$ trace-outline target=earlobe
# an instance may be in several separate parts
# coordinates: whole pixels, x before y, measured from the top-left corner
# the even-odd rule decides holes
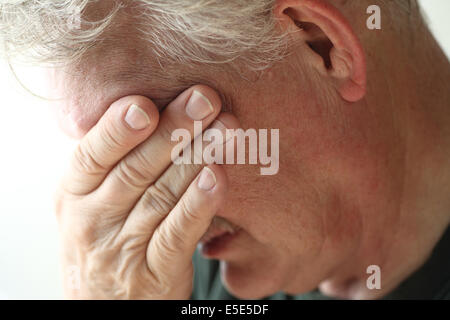
[[[337,89],[342,97],[344,99],[350,102],[357,102],[365,96],[366,92],[366,72],[365,57],[361,48],[360,56],[355,56],[355,51],[353,54],[347,51],[334,47],[330,53],[333,67],[330,71],[330,75],[336,78],[338,85]]]
[[[342,98],[350,102],[355,102],[363,98],[366,92],[366,65],[364,51],[360,42],[348,21],[337,8],[330,4],[328,0],[278,0],[273,12],[287,31],[295,27],[301,31],[293,35],[301,38],[315,54],[311,61],[314,66],[322,73],[332,78],[338,92]]]

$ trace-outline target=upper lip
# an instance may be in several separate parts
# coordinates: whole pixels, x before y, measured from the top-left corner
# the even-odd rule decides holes
[[[212,221],[211,224],[208,229],[205,233],[200,240],[200,242],[205,243],[206,243],[215,238],[223,235],[229,233],[234,233],[240,229],[241,228],[237,226],[228,220],[224,218],[217,216],[215,216]]]

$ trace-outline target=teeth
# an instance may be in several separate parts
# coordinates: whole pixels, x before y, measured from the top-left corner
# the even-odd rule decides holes
[[[232,234],[236,232],[239,228],[227,220],[223,218],[217,216],[213,218],[211,225],[212,226],[222,229]]]

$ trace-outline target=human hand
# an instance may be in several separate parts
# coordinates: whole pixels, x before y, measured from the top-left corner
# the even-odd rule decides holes
[[[203,86],[194,86],[181,94],[160,114],[153,102],[143,96],[127,96],[113,103],[96,125],[83,137],[73,156],[70,167],[56,194],[56,212],[62,237],[62,256],[63,268],[76,267],[79,272],[79,287],[65,287],[68,298],[97,299],[188,299],[191,293],[193,272],[192,257],[198,242],[209,226],[217,210],[224,201],[227,188],[227,177],[222,167],[214,164],[202,169],[203,165],[174,165],[171,161],[171,152],[176,142],[171,141],[171,133],[177,128],[185,128],[194,136],[194,120],[202,120],[202,128],[206,128],[217,118],[221,122],[214,122],[219,128],[223,123],[228,129],[237,127],[237,119],[230,114],[220,113],[221,103],[219,96],[210,88]]]

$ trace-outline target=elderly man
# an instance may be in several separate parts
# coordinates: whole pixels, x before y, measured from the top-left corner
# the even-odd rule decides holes
[[[66,286],[68,298],[188,299],[229,298],[316,298],[335,297],[353,299],[399,298],[450,298],[450,105],[450,64],[424,24],[414,0],[383,1],[311,0],[216,0],[42,1],[18,1],[0,6],[2,31],[7,55],[23,54],[32,60],[52,64],[51,88],[62,99],[54,106],[64,132],[81,140],[57,195],[56,210],[62,236],[64,268],[80,270],[80,286]],[[279,129],[279,143],[268,143],[271,150],[279,149],[279,170],[273,175],[260,175],[260,168],[251,164],[175,164],[170,154],[177,142],[172,139],[174,130],[184,129],[193,135],[195,122],[219,129]],[[367,28],[367,8],[375,3],[380,7],[381,29]]]

